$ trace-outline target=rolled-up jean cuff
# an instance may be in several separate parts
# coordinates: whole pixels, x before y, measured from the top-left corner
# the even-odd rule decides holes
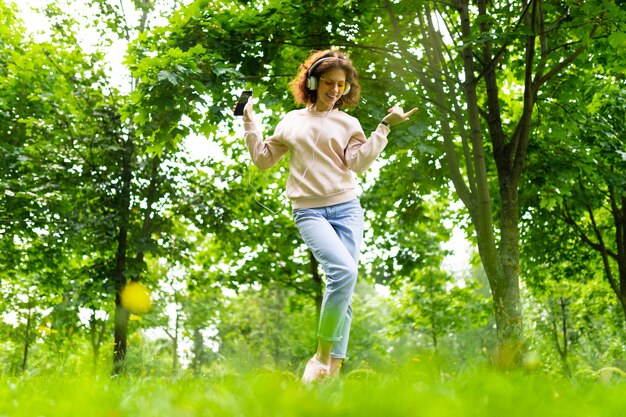
[[[318,334],[318,339],[322,341],[333,342],[340,341],[342,338],[342,336],[334,336],[326,337]]]

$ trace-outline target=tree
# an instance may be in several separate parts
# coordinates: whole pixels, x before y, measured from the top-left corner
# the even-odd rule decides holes
[[[175,236],[166,202],[170,196],[176,197],[177,170],[168,165],[176,165],[174,152],[157,155],[148,150],[146,142],[123,117],[121,109],[127,100],[112,84],[100,62],[103,53],[86,54],[78,45],[79,24],[75,18],[61,11],[55,2],[44,10],[51,24],[52,40],[38,43],[2,32],[8,38],[2,49],[2,115],[1,124],[3,135],[11,140],[2,143],[3,170],[1,199],[9,219],[2,218],[2,244],[7,250],[2,262],[8,274],[27,267],[21,258],[28,251],[40,263],[28,262],[32,270],[46,272],[40,282],[46,289],[72,300],[64,306],[73,310],[75,319],[79,308],[86,307],[94,313],[101,310],[105,294],[116,294],[117,311],[114,315],[114,372],[122,371],[126,347],[128,312],[120,308],[119,294],[127,280],[139,280],[145,265],[144,258],[149,252],[168,251],[175,257],[181,253],[171,250],[170,244],[182,242]],[[133,31],[126,23],[122,10],[105,2],[94,2],[102,10],[95,22],[104,21],[129,41]],[[102,322],[93,321],[94,326],[90,329],[95,361],[101,344]],[[138,25],[139,33],[143,30],[150,10],[148,2],[137,2],[143,14]],[[111,32],[100,32],[104,40],[111,40]],[[71,323],[54,322],[57,327],[72,327]],[[183,252],[186,246],[181,244],[175,247]]]
[[[164,240],[166,235],[175,242],[177,238],[169,233],[176,229],[172,225],[174,213],[165,208],[167,199],[171,197],[175,198],[177,193],[172,184],[179,180],[175,166],[178,161],[176,152],[171,148],[164,152],[162,148],[151,147],[132,120],[134,106],[132,97],[136,92],[139,79],[130,77],[130,95],[121,101],[115,115],[122,127],[115,139],[122,151],[118,168],[115,172],[116,178],[116,192],[114,204],[111,208],[115,218],[116,242],[116,249],[113,267],[115,301],[113,363],[113,373],[118,374],[124,371],[127,347],[129,312],[123,308],[121,301],[121,293],[128,282],[139,282],[146,269],[146,256],[151,253],[155,255],[168,248],[156,243],[157,239]],[[108,31],[101,32],[104,38],[112,33],[128,44],[136,37],[141,38],[147,32],[152,16],[162,2],[133,1],[134,5],[139,13],[138,22],[129,22],[122,3],[114,6],[107,2],[96,1],[91,4],[99,9],[97,16],[105,22]],[[137,52],[137,49],[130,49],[129,53]],[[180,255],[179,251],[172,256]]]
[[[9,282],[34,282],[41,296],[33,308],[46,310],[52,300],[57,301],[88,281],[99,277],[87,277],[89,270],[107,255],[106,247],[109,213],[102,209],[110,195],[106,183],[106,170],[99,165],[111,149],[107,134],[115,127],[115,118],[111,118],[110,109],[114,94],[104,94],[96,88],[102,81],[102,72],[93,66],[98,55],[87,55],[77,47],[73,22],[52,5],[47,11],[49,17],[57,23],[52,40],[37,43],[24,36],[18,20],[9,21],[1,35],[3,39],[0,65],[2,88],[0,128],[2,132],[2,174],[0,178],[2,217],[0,241],[4,249],[0,261],[3,271],[2,280]],[[72,327],[75,322],[54,322],[54,331]],[[99,146],[105,143],[109,146],[105,150]]]
[[[623,339],[626,314],[624,305],[626,250],[624,243],[624,216],[625,174],[623,117],[625,100],[619,60],[615,58],[619,53],[619,36],[615,35],[604,40],[604,47],[594,52],[596,65],[579,67],[578,75],[571,78],[571,82],[561,83],[552,100],[544,105],[556,108],[550,112],[542,112],[538,131],[540,139],[529,151],[529,183],[524,198],[525,251],[529,271],[542,265],[556,272],[550,278],[554,283],[542,283],[540,287],[577,285],[571,280],[588,282],[603,279],[621,313],[621,334]],[[581,302],[583,291],[574,291],[567,297],[570,303]],[[580,88],[580,82],[585,82],[585,88]]]
[[[404,35],[413,31],[425,45],[424,59],[414,61],[413,65],[441,123],[438,132],[442,137],[449,174],[459,198],[463,201],[475,230],[479,253],[491,287],[499,340],[504,362],[518,362],[523,343],[522,316],[519,289],[519,210],[518,195],[530,136],[535,104],[546,92],[546,86],[558,79],[573,62],[583,55],[595,36],[605,36],[615,27],[596,17],[608,15],[624,16],[613,4],[598,2],[594,8],[549,4],[539,1],[530,1],[515,7],[508,3],[490,3],[479,1],[475,8],[463,0],[456,5],[424,4],[417,27],[401,27],[392,6],[388,5],[398,43],[406,51],[419,47],[414,38]],[[449,44],[462,45],[454,50]],[[446,42],[445,36],[451,36],[452,42]]]

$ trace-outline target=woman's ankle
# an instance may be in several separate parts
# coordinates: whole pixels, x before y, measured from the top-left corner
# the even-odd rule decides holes
[[[344,359],[342,358],[332,358],[331,360],[330,367],[330,371],[329,376],[332,377],[338,377],[343,366]]]
[[[322,363],[330,366],[331,362],[331,356],[332,342],[320,342],[315,356],[318,361]]]
[[[332,361],[330,354],[326,355],[321,354],[319,351],[315,354],[315,356],[316,360],[323,364],[328,365],[330,366]]]

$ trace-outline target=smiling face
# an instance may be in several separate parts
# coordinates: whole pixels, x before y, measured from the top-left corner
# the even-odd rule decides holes
[[[317,95],[317,99],[313,107],[317,111],[327,111],[332,109],[336,101],[340,99],[346,86],[346,74],[344,70],[340,68],[334,68],[325,72],[318,78]]]

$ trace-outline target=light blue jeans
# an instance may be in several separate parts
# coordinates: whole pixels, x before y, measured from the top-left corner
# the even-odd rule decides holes
[[[321,310],[318,328],[318,340],[333,342],[331,353],[332,358],[346,358],[352,315],[351,299],[355,288],[358,272],[358,261],[360,249],[363,239],[363,212],[358,198],[344,203],[324,207],[293,210],[295,222],[306,244],[322,266],[327,279]]]

